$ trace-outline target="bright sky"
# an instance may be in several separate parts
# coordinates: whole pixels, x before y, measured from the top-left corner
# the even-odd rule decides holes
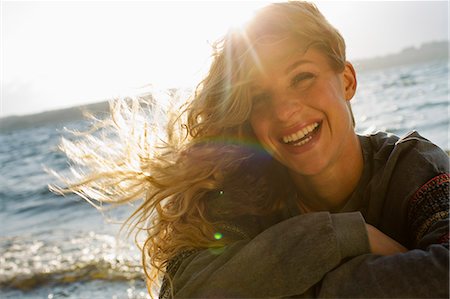
[[[185,86],[193,86],[201,77],[209,64],[210,43],[226,31],[230,24],[242,22],[256,7],[262,6],[262,2],[248,1],[209,2],[132,1],[46,1],[1,1],[1,92],[0,117],[33,113],[104,100],[111,97],[124,96],[139,92],[139,87],[150,84],[158,88]],[[356,2],[327,1],[315,3],[332,24],[340,30],[346,40],[349,59],[365,58],[395,52],[409,46],[417,46],[424,42],[448,39],[448,1]]]

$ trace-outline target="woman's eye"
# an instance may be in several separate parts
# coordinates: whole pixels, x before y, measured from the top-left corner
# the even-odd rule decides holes
[[[299,84],[307,81],[314,78],[316,76],[312,73],[308,72],[303,72],[294,76],[291,81],[291,87],[295,87]]]

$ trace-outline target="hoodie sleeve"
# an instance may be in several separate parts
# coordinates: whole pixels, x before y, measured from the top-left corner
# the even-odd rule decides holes
[[[323,278],[325,274],[340,264],[343,260],[370,252],[364,220],[359,212],[336,214],[331,214],[327,212],[319,212],[297,216],[281,222],[256,235],[245,238],[219,249],[206,249],[186,255],[180,261],[176,262],[177,266],[168,269],[173,279],[173,290],[176,298],[201,297],[241,298],[270,297],[285,297],[305,293]],[[170,292],[167,287],[160,293],[160,298],[166,298]],[[231,233],[236,233],[237,229],[245,234],[246,227],[234,227]]]

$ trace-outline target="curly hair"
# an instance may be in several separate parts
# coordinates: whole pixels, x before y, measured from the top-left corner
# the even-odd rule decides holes
[[[143,263],[149,291],[164,275],[168,262],[181,251],[222,246],[231,240],[214,238],[214,221],[208,217],[208,194],[223,187],[226,181],[241,173],[250,160],[267,156],[253,134],[248,121],[252,106],[248,88],[254,73],[261,71],[256,48],[267,43],[274,43],[287,38],[296,38],[304,51],[311,47],[315,47],[323,51],[336,71],[342,71],[345,64],[345,43],[338,31],[330,25],[314,5],[306,2],[288,2],[272,4],[260,10],[245,28],[231,30],[213,46],[213,61],[208,74],[190,97],[186,98],[175,92],[169,95],[168,107],[164,107],[153,96],[147,95],[138,98],[112,102],[110,119],[97,120],[90,132],[80,133],[77,141],[62,140],[61,148],[73,162],[71,179],[60,177],[66,187],[50,186],[53,191],[61,193],[74,192],[99,208],[103,203],[118,204],[138,201],[139,205],[126,223],[129,228],[146,234],[146,241],[141,246]],[[261,214],[277,208],[282,204],[282,192],[270,192],[279,188],[280,182],[275,179],[267,179],[266,174],[272,171],[263,171],[256,184],[248,184],[243,188],[251,186],[260,194],[258,204],[250,203],[242,204],[245,199],[238,199],[229,207],[234,213]]]

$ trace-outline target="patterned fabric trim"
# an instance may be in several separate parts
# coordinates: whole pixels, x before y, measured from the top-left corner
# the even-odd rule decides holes
[[[428,228],[432,226],[431,225],[437,221],[442,220],[448,218],[449,214],[449,212],[447,211],[443,211],[436,213],[429,218],[418,228],[417,235],[420,238],[416,238],[416,242],[418,242],[423,235],[427,232]]]
[[[417,244],[427,232],[432,225],[438,221],[448,219],[449,215],[449,192],[450,174],[444,173],[433,178],[423,185],[411,198],[409,204],[408,217],[408,221],[412,230],[412,234],[413,238]]]
[[[172,278],[174,277],[184,259],[185,259],[193,254],[199,250],[186,250],[181,252],[172,259],[169,262],[166,268],[166,272],[167,272],[163,279],[161,287],[159,294],[159,299],[167,299],[171,297],[171,291],[170,284],[169,280],[167,276],[168,275]]]

